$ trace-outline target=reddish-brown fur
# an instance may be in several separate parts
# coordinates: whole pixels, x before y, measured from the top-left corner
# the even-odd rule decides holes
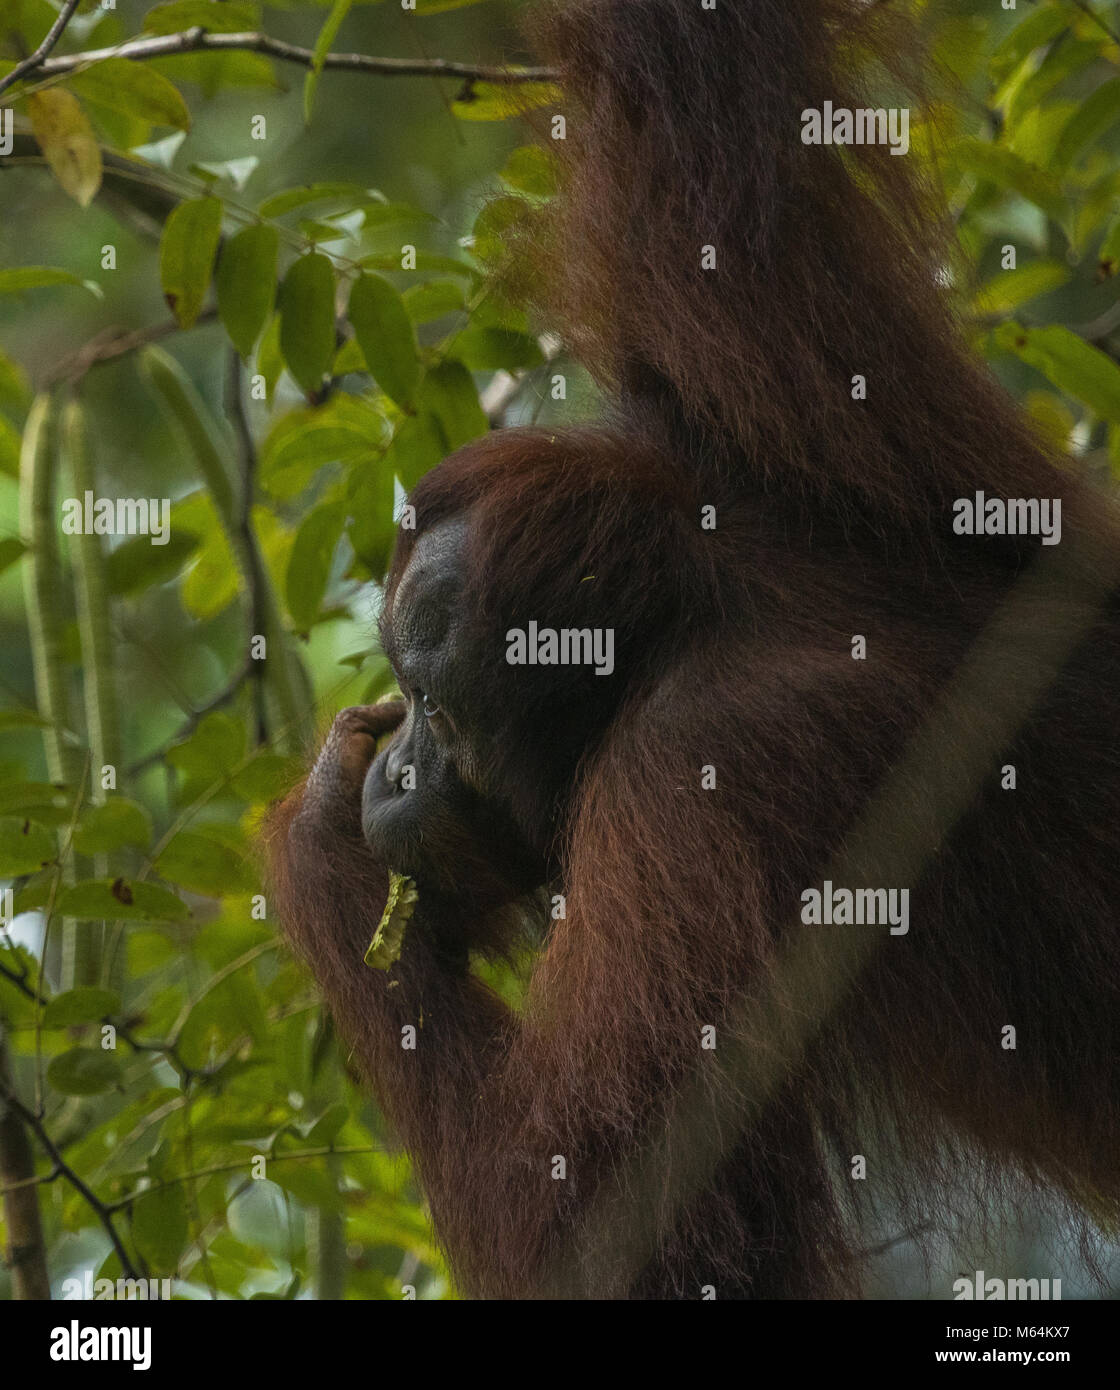
[[[516,914],[411,928],[392,988],[360,962],[385,898],[385,878],[351,818],[303,814],[297,792],[272,822],[273,860],[281,915],[418,1168],[439,1237],[465,1292],[491,1296],[577,1295],[805,1297],[858,1291],[850,1231],[860,1185],[829,1176],[827,1155],[873,1154],[870,1193],[921,1219],[948,1203],[958,1176],[1052,1188],[1099,1216],[1120,1210],[1120,931],[1117,927],[1120,657],[1115,599],[1102,597],[1101,566],[1115,565],[1114,521],[1055,460],[964,346],[935,275],[942,249],[910,160],[865,147],[859,186],[840,152],[799,143],[803,106],[880,104],[852,94],[857,57],[883,16],[849,0],[655,0],[573,0],[543,9],[536,35],[571,93],[566,192],[534,246],[553,267],[548,304],[617,402],[605,429],[497,434],[459,451],[414,491],[420,532],[451,514],[470,518],[470,602],[495,634],[524,617],[616,627],[624,636],[621,701],[589,733],[556,836],[568,916],[555,924],[533,974],[526,1014],[516,1017],[447,950],[449,940],[497,952],[519,936]],[[978,726],[1006,717],[1011,740],[993,744],[961,810],[918,856],[908,937],[883,937],[857,964],[797,972],[788,948],[817,929],[798,925],[800,896],[850,851],[854,827],[945,693],[987,622],[1040,565],[1036,540],[954,537],[950,503],[981,488],[991,496],[1063,498],[1063,565],[1046,569],[980,704],[955,706],[931,781],[897,798],[883,847],[862,860],[870,882],[924,833],[926,803],[966,777],[961,751]],[[494,704],[494,733],[517,814],[533,817],[533,767],[550,740],[532,710]],[[1016,704],[1035,663],[1034,639],[1080,622],[1088,634],[1034,703]],[[415,537],[403,534],[387,588],[387,616]],[[400,1028],[422,1020],[417,1050],[401,1049]],[[699,270],[701,245],[717,246],[719,272]],[[717,506],[717,530],[699,530],[700,506]],[[853,374],[867,375],[869,400],[851,400]],[[1000,765],[1017,766],[1018,790],[1001,789]],[[717,1052],[699,1050],[704,1025],[717,1027]],[[867,636],[868,660],[851,660],[854,633]],[[703,766],[718,768],[717,790],[700,790]],[[1018,1028],[1017,1050],[1000,1047],[1005,1024]],[[567,1179],[551,1178],[552,1155],[567,1158]]]

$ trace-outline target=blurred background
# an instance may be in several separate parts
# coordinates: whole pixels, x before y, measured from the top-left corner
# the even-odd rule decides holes
[[[110,9],[85,0],[43,69],[1,91],[0,346],[0,892],[0,1081],[24,1109],[0,1131],[6,1244],[40,1211],[44,1270],[56,1297],[120,1276],[174,1279],[176,1296],[243,1298],[453,1297],[405,1158],[392,1152],[375,1107],[355,1084],[308,980],[277,944],[253,846],[265,807],[300,775],[305,751],[336,710],[393,688],[372,631],[403,492],[447,452],[492,427],[593,414],[595,390],[557,344],[487,279],[512,228],[551,194],[552,166],[531,143],[526,112],[546,113],[558,96],[546,80],[486,81],[486,67],[533,64],[518,35],[516,0],[306,3],[120,0]],[[1120,471],[1120,5],[1043,0],[1006,9],[992,0],[896,0],[919,17],[934,61],[933,105],[911,125],[912,152],[943,186],[961,251],[944,275],[977,349],[1077,468]],[[881,1212],[870,1293],[880,1297],[951,1297],[953,1279],[980,1269],[1063,1279],[1064,1296],[1098,1296],[1085,1256],[1118,1288],[1120,1264],[1106,1239],[1086,1251],[1059,1213],[1034,1205],[1009,1214],[1015,1235],[993,1249],[981,1223],[939,1233],[904,1230]],[[69,534],[64,502],[96,498],[168,500],[169,536]],[[61,7],[46,0],[6,0],[0,12],[0,81],[44,39]],[[296,61],[238,48],[152,56],[150,45],[201,28],[214,35],[261,32],[313,55]],[[410,76],[318,66],[326,52],[408,59],[422,68]],[[438,59],[464,64],[468,75],[435,76]],[[0,1267],[0,1299],[14,1296],[12,1273]],[[100,52],[137,39],[132,59]]]

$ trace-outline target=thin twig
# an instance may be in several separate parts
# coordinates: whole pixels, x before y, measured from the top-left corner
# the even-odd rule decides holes
[[[128,1024],[113,1015],[105,1015],[98,1022],[113,1027],[118,1038],[134,1051],[140,1053],[159,1053],[166,1056],[180,1071],[185,1080],[195,1076],[205,1078],[212,1074],[212,1068],[193,1068],[183,1060],[174,1041],[136,1038]],[[29,999],[41,1007],[50,1004],[50,998],[27,983],[26,978],[0,962],[0,977],[4,978]]]
[[[100,333],[76,351],[56,363],[44,378],[42,389],[47,390],[60,383],[76,381],[92,368],[116,359],[149,344],[157,342],[180,331],[180,325],[173,317],[161,322],[130,331],[112,328]],[[208,308],[200,313],[195,322],[197,327],[217,320],[216,308]]]
[[[61,38],[81,0],[67,0],[58,16],[39,46],[25,59],[16,65],[11,72],[0,78],[0,93],[33,71],[42,68],[49,54]]]
[[[34,1002],[39,1003],[45,1006],[50,1000],[46,996],[42,995],[26,982],[26,972],[22,975],[0,963],[0,976],[6,979],[28,998]]]
[[[170,1032],[167,1047],[177,1047],[183,1030],[193,1010],[201,1000],[226,979],[265,953],[279,948],[281,942],[276,938],[270,938],[250,948],[218,970],[209,977],[197,995],[185,1002],[175,1023]]]
[[[1092,9],[1087,0],[1070,0],[1073,5],[1104,31],[1107,36],[1115,43],[1120,44],[1120,33],[1109,25],[1103,18]]]
[[[60,1176],[64,1177],[84,1199],[94,1212],[109,1238],[120,1262],[123,1275],[135,1279],[139,1275],[112,1221],[112,1209],[102,1202],[64,1158],[47,1131],[43,1122],[32,1110],[22,1104],[4,1081],[0,1079],[0,1099],[22,1120],[24,1125],[34,1134]]]
[[[113,58],[144,60],[185,53],[216,51],[250,51],[272,58],[311,67],[315,59],[312,50],[294,45],[260,32],[209,33],[199,25],[184,32],[133,39],[113,47],[37,61],[34,65],[45,76],[66,73],[91,63]],[[321,62],[323,68],[390,76],[422,76],[455,78],[467,83],[482,82],[503,85],[556,80],[555,70],[545,67],[507,67],[471,64],[441,59],[413,59],[380,57],[356,53],[330,53]],[[10,74],[2,85],[9,85],[15,74]]]
[[[10,1193],[28,1188],[49,1185],[63,1175],[57,1168],[53,1168],[43,1173],[33,1175],[19,1181],[10,1183],[0,1188],[0,1198],[6,1197]]]
[[[252,1157],[246,1156],[233,1161],[215,1164],[190,1172],[156,1181],[108,1205],[109,1212],[116,1212],[152,1192],[204,1177],[243,1170]],[[342,1156],[385,1152],[384,1147],[373,1145],[326,1146],[305,1150],[271,1154],[265,1154],[266,1163],[322,1157],[329,1155]]]
[[[186,718],[173,735],[152,752],[129,766],[126,771],[131,779],[165,758],[170,747],[186,738],[191,734],[206,715],[220,708],[236,697],[245,681],[252,672],[250,659],[246,658],[242,665],[220,690],[203,704],[190,710]]]

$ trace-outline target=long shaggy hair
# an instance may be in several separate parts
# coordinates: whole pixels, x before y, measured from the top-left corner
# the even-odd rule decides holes
[[[1047,1189],[1106,1223],[1120,1216],[1120,761],[1115,736],[1120,699],[1115,512],[1048,451],[966,345],[941,278],[948,254],[941,216],[913,164],[881,147],[806,147],[799,136],[804,108],[882,106],[866,86],[899,50],[896,20],[857,0],[680,0],[556,0],[534,10],[534,36],[567,90],[563,193],[520,249],[544,266],[542,305],[613,398],[609,423],[594,430],[501,432],[461,450],[415,488],[418,531],[402,535],[386,593],[386,622],[417,534],[455,514],[470,521],[467,593],[481,682],[501,667],[505,629],[524,620],[617,630],[619,663],[612,681],[496,688],[491,733],[506,807],[524,827],[552,829],[566,906],[534,970],[525,1013],[516,1017],[471,976],[451,974],[418,931],[391,990],[359,965],[384,895],[384,874],[364,847],[320,827],[312,851],[287,834],[299,794],[275,823],[280,910],[417,1163],[438,1232],[464,1290],[481,1295],[718,1296],[833,1296],[858,1290],[860,1190],[924,1223],[971,1185],[987,1200],[1009,1187]],[[1055,555],[1033,538],[954,535],[952,501],[975,494],[1063,500],[1063,539]],[[802,894],[824,882],[910,890],[910,932],[801,925]],[[518,932],[512,918],[455,925],[465,942],[501,951]],[[398,1030],[423,1014],[422,1046],[402,1053]],[[845,1175],[853,1154],[872,1159],[866,1188]],[[558,808],[539,794],[566,771],[566,797]],[[551,1179],[551,1155],[566,1158],[567,1179]]]

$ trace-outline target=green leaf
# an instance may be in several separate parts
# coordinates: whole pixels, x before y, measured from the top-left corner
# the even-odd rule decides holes
[[[276,265],[279,240],[276,228],[262,224],[243,229],[223,245],[217,271],[216,284],[219,315],[233,343],[246,361],[273,309],[276,291]]]
[[[276,384],[283,370],[284,364],[280,344],[280,317],[278,313],[273,315],[260,341],[257,351],[257,372],[264,377],[267,401],[271,403]]]
[[[259,753],[231,780],[231,789],[236,796],[251,804],[268,804],[286,794],[298,781],[304,769],[302,759],[279,754]]]
[[[373,191],[359,184],[349,182],[335,181],[312,184],[287,190],[271,196],[261,203],[258,210],[262,217],[275,218],[295,209],[320,201],[345,201],[359,205],[374,196]]]
[[[375,579],[380,580],[386,574],[395,538],[393,473],[382,465],[363,468],[355,477],[350,509],[351,515],[347,533],[357,559]]]
[[[34,136],[60,186],[83,207],[89,206],[100,187],[102,176],[101,150],[89,121],[76,97],[62,88],[53,87],[31,93],[26,102]]]
[[[175,55],[154,60],[157,69],[177,83],[191,82],[198,84],[207,100],[229,87],[264,87],[276,90],[281,88],[271,61],[263,55],[248,51],[209,52]]]
[[[417,251],[415,255],[415,265],[409,273],[420,273],[427,272],[460,275],[473,281],[478,278],[476,270],[461,260],[431,252]],[[377,253],[362,257],[359,263],[363,268],[379,271],[402,271],[402,256],[398,253]]]
[[[1120,203],[1120,172],[1110,171],[1105,177],[1097,180],[1080,198],[1076,206],[1070,235],[1071,247],[1080,257],[1093,242],[1099,243],[1102,235]]]
[[[69,823],[72,813],[71,797],[66,788],[49,783],[12,780],[0,781],[0,815],[17,817],[22,821],[30,819],[42,826],[56,826]]]
[[[556,160],[547,150],[539,146],[529,145],[514,149],[500,175],[504,182],[521,192],[531,196],[550,197],[556,192],[558,184],[558,173]]]
[[[997,348],[1012,353],[1041,372],[1056,386],[1089,407],[1095,414],[1112,423],[1120,423],[1120,368],[1106,354],[1085,341],[1068,329],[1057,325],[1039,328],[1027,328],[1013,322],[1001,325],[993,332],[992,339]]]
[[[553,83],[529,82],[504,85],[478,82],[469,85],[452,103],[452,111],[460,119],[479,122],[496,121],[523,116],[527,111],[544,106],[560,105],[563,99],[562,90]]]
[[[1066,208],[1056,181],[1052,177],[1007,149],[976,139],[969,138],[957,142],[952,149],[952,157],[961,169],[993,183],[1005,191],[1013,192],[1035,204],[1056,222],[1061,222]]]
[[[1120,216],[1110,224],[1103,239],[1098,256],[1098,265],[1103,276],[1110,278],[1116,275],[1120,269]]]
[[[334,502],[318,506],[307,515],[297,533],[289,561],[286,582],[286,600],[296,631],[306,632],[314,625],[328,582],[334,555],[346,517],[345,503]]]
[[[1061,133],[1055,156],[1057,170],[1065,170],[1070,166],[1120,120],[1120,78],[1115,78],[1094,89],[1081,103]]]
[[[1049,52],[1038,70],[1029,75],[1016,87],[1008,107],[1008,119],[1015,124],[1025,115],[1039,107],[1050,92],[1074,73],[1086,67],[1100,57],[1101,45],[1098,41],[1080,41],[1070,39]]]
[[[514,372],[539,366],[545,359],[537,340],[530,335],[512,330],[472,324],[454,339],[451,349],[452,355],[473,371],[503,370]]]
[[[1050,170],[1059,138],[1075,107],[1074,103],[1057,99],[1042,107],[1026,112],[1014,125],[1004,130],[1009,148],[1033,169]]]
[[[413,224],[430,224],[437,223],[439,219],[427,211],[412,204],[397,202],[374,201],[365,205],[363,221],[364,228],[368,230],[380,229],[389,226]]]
[[[1052,260],[1039,260],[1014,269],[1000,272],[985,284],[977,294],[974,305],[975,311],[980,314],[997,314],[1007,312],[1022,304],[1062,286],[1069,281],[1071,273],[1067,266]]]
[[[124,920],[181,922],[187,920],[190,914],[185,904],[171,892],[155,884],[119,878],[114,880],[85,880],[62,890],[56,903],[56,915],[86,920]]]
[[[161,877],[199,894],[216,897],[232,893],[251,892],[258,886],[256,877],[244,855],[212,836],[200,831],[184,830],[179,832],[159,856],[155,866]]]
[[[289,371],[304,391],[310,394],[319,390],[333,358],[335,347],[334,277],[331,261],[321,253],[312,252],[297,259],[289,269],[281,287],[279,296],[281,349]]]
[[[154,1277],[173,1275],[188,1241],[188,1218],[185,1197],[181,1188],[173,1184],[141,1195],[133,1205],[131,1226],[133,1238],[141,1255],[150,1266]]]
[[[1046,439],[1050,441],[1055,449],[1064,452],[1068,451],[1070,438],[1076,422],[1072,413],[1057,394],[1042,389],[1027,392],[1023,402],[1028,414]]]
[[[465,299],[462,287],[452,280],[434,280],[420,285],[412,286],[403,292],[402,301],[414,323],[427,323],[438,319],[450,313],[464,311]]]
[[[110,593],[117,595],[135,594],[155,585],[168,582],[178,574],[198,546],[198,536],[172,530],[165,545],[153,546],[149,537],[140,535],[129,537],[108,555],[106,565],[107,582]]]
[[[336,1183],[320,1166],[314,1167],[306,1162],[291,1161],[274,1163],[269,1170],[270,1178],[303,1205],[317,1208],[324,1211],[341,1213],[345,1208]]]
[[[471,249],[474,255],[485,262],[498,263],[507,256],[512,233],[522,228],[533,215],[533,205],[522,196],[507,195],[492,200],[484,206],[475,221],[471,237]]]
[[[90,807],[84,811],[74,836],[74,847],[79,853],[90,855],[112,853],[128,845],[143,849],[151,843],[152,828],[150,817],[146,809],[137,803],[126,798],[115,796],[103,805]]]
[[[258,4],[242,2],[214,4],[214,0],[172,0],[172,2],[158,5],[148,11],[143,18],[143,30],[149,34],[166,35],[183,32],[197,26],[214,33],[233,33],[254,31],[260,26],[261,8]]]
[[[423,379],[418,395],[418,405],[432,413],[438,421],[444,436],[446,451],[453,451],[469,441],[486,433],[489,427],[488,419],[479,402],[477,391],[470,373],[460,362],[446,361],[430,369]]]
[[[43,1014],[43,1026],[47,1028],[69,1027],[98,1021],[118,1013],[121,1005],[120,997],[112,991],[91,986],[72,989],[53,997],[47,1005]]]
[[[1014,70],[1026,57],[1055,37],[1060,30],[1068,24],[1068,16],[1057,6],[1041,6],[1029,13],[995,48],[989,61],[989,70],[996,81],[1001,80]]]
[[[209,287],[221,232],[222,204],[218,198],[209,196],[179,204],[172,212],[164,226],[160,248],[160,278],[164,296],[182,328],[190,328],[197,319]]]
[[[351,337],[345,340],[336,353],[331,370],[333,377],[341,377],[351,373],[368,374],[368,369],[359,344],[356,338]]]
[[[91,285],[71,272],[61,268],[41,266],[25,266],[0,271],[0,293],[17,293],[36,288],[66,284],[91,289]]]
[[[54,836],[44,827],[28,820],[6,816],[0,818],[0,878],[11,878],[35,872],[56,858],[57,849]]]
[[[237,560],[226,532],[218,522],[215,513],[213,525],[207,529],[202,537],[193,563],[182,581],[181,596],[184,608],[195,619],[203,622],[211,620],[226,610],[240,592],[241,578]]]
[[[108,58],[70,75],[69,84],[77,93],[89,101],[150,125],[169,126],[186,131],[191,125],[190,113],[177,87],[148,64],[123,58]]]
[[[287,499],[297,496],[325,466],[335,463],[354,463],[381,453],[390,440],[386,419],[369,400],[338,393],[321,406],[290,412],[279,419],[262,446],[259,471],[261,484],[274,498]]]
[[[446,436],[438,417],[429,410],[402,421],[384,458],[384,466],[398,477],[405,490],[409,491],[424,474],[441,461],[447,449]]]
[[[355,280],[350,294],[348,315],[369,370],[381,389],[402,408],[408,408],[421,375],[414,329],[400,295],[388,281],[378,275],[362,274]]]
[[[52,1059],[47,1069],[47,1080],[54,1089],[64,1095],[85,1096],[99,1094],[111,1089],[120,1079],[120,1063],[116,1052],[88,1047],[74,1047]]]
[[[30,404],[32,394],[28,377],[22,365],[0,351],[0,406],[22,410]],[[63,270],[62,275],[69,274]]]
[[[313,49],[311,66],[304,80],[303,102],[304,118],[306,123],[310,124],[314,103],[315,95],[323,67],[324,61],[351,7],[353,0],[334,0],[331,10],[320,31]]]
[[[19,478],[19,463],[21,447],[21,436],[19,432],[4,415],[0,415],[0,472],[14,479]],[[364,359],[360,369],[364,371]]]
[[[349,1116],[348,1106],[341,1103],[335,1103],[324,1112],[307,1133],[307,1143],[309,1147],[320,1147],[332,1144],[344,1126]]]
[[[248,738],[242,722],[220,711],[212,711],[204,717],[188,738],[169,749],[166,758],[169,763],[183,773],[189,781],[197,781],[208,788],[216,776],[230,771],[245,758]]]
[[[44,728],[50,726],[50,722],[32,710],[0,710],[0,730],[5,730],[17,728]]]
[[[25,552],[27,548],[22,541],[14,537],[7,537],[0,540],[0,574],[19,560]],[[2,445],[4,435],[3,422],[0,422],[0,445]]]

